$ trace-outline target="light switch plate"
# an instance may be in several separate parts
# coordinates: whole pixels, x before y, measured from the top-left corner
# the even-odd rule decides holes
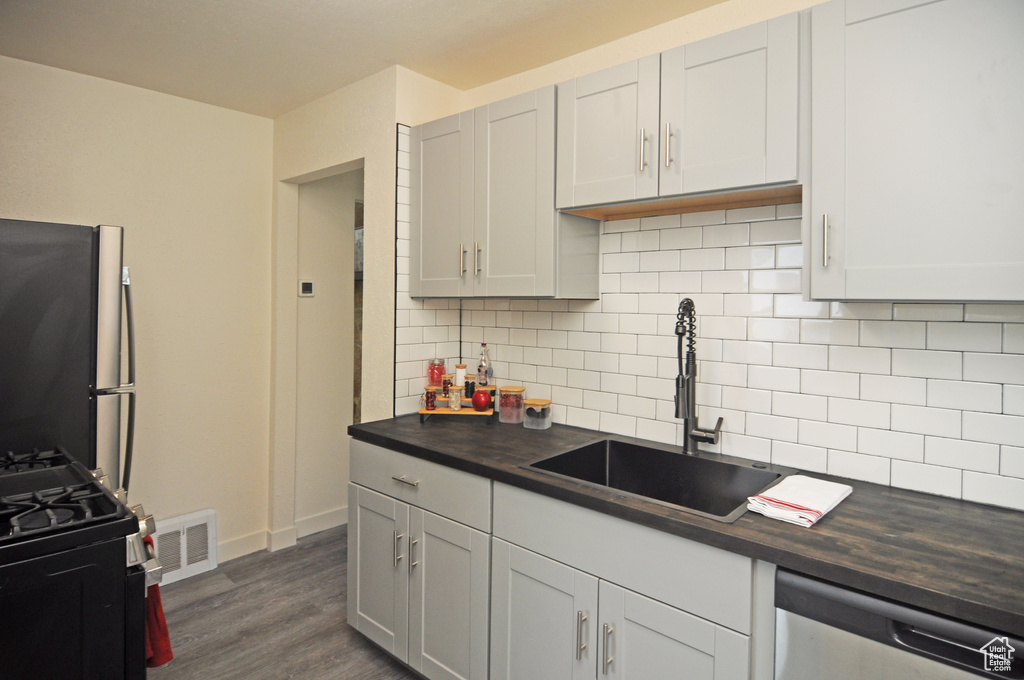
[[[300,280],[299,285],[299,297],[314,297],[314,282],[311,280]]]

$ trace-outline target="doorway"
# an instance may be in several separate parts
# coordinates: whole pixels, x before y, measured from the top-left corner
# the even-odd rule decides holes
[[[298,220],[297,271],[299,282],[297,317],[295,509],[295,525],[298,538],[344,523],[347,519],[345,482],[348,478],[348,428],[357,412],[356,369],[358,365],[356,327],[356,220],[363,197],[363,172],[362,168],[301,184],[298,188]]]

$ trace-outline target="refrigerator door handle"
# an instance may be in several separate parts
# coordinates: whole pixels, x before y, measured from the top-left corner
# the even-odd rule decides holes
[[[125,452],[124,471],[121,477],[121,486],[127,493],[129,484],[132,463],[136,409],[135,374],[135,340],[133,311],[129,267],[122,267],[121,281],[125,305],[125,316],[127,331],[128,355],[128,382],[114,387],[93,389],[94,394],[98,396],[123,395],[128,395],[129,400],[127,422]]]

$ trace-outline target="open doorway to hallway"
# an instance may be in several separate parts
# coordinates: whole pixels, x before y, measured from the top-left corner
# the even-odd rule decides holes
[[[346,514],[346,482],[348,478],[348,427],[358,412],[359,391],[358,368],[361,361],[358,352],[361,343],[357,335],[357,308],[361,317],[361,296],[357,296],[357,220],[361,215],[364,171],[360,168],[300,184],[298,190],[297,272],[300,285],[297,313],[296,360],[296,394],[295,525],[299,538],[345,522]],[[306,282],[310,295],[303,292],[301,282]]]

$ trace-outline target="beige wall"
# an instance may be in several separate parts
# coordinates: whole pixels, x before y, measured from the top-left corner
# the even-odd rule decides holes
[[[314,296],[298,298],[297,339],[296,489],[295,520],[298,537],[308,535],[346,522],[346,483],[348,479],[349,441],[346,429],[352,421],[353,408],[354,296],[354,231],[355,201],[362,198],[363,174],[361,169],[299,185],[298,278],[314,282]]]
[[[217,509],[221,560],[258,549],[265,545],[267,464],[270,250],[272,124],[270,120],[0,56],[0,213],[4,217],[89,224],[112,224],[125,226],[125,260],[131,267],[136,317],[138,364],[138,412],[131,501],[141,502],[159,519],[207,508]]]

